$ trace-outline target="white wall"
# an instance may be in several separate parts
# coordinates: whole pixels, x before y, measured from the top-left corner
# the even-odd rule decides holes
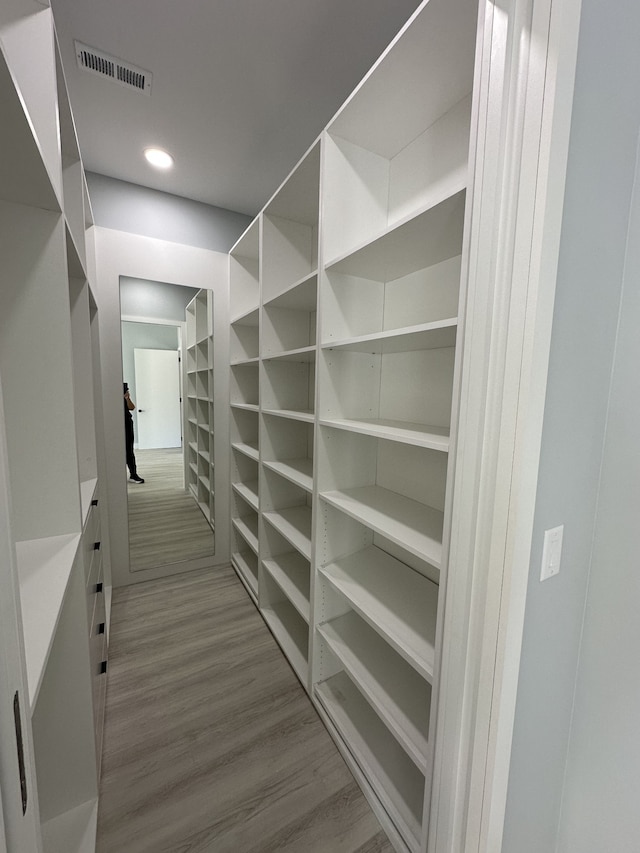
[[[582,652],[590,661],[582,664],[576,699],[575,724],[565,795],[567,805],[561,832],[563,853],[638,851],[638,826],[631,846],[614,843],[611,831],[617,813],[604,789],[610,781],[599,773],[587,743],[592,737],[602,765],[613,768],[598,746],[605,720],[599,716],[621,695],[628,699],[629,686],[620,680],[613,653],[628,640],[638,645],[637,628],[625,624],[629,607],[620,609],[620,598],[636,594],[627,566],[614,568],[611,560],[599,571],[597,553],[615,545],[613,526],[597,515],[608,403],[620,302],[640,111],[640,4],[635,0],[619,0],[615,10],[598,0],[583,0],[583,5],[567,181],[542,448],[504,836],[502,853],[549,853],[556,850],[593,544],[596,530],[596,546]],[[561,574],[541,584],[539,577],[544,529],[565,524]],[[592,646],[620,624],[619,636],[608,649],[611,671],[603,682]],[[627,496],[611,492],[608,496],[610,515],[617,517]],[[617,577],[621,585],[604,597],[594,590],[607,585],[606,576]],[[610,834],[590,832],[599,822]],[[637,791],[636,775],[625,780]],[[636,716],[640,716],[640,702],[634,696]],[[637,820],[637,803],[628,819]],[[581,834],[575,831],[580,822],[585,828]],[[613,725],[623,732],[620,720]]]
[[[637,853],[640,847],[640,517],[640,185],[640,173],[636,175],[619,329],[612,382],[589,587],[586,607],[558,847],[558,853],[614,853]]]
[[[250,223],[251,217],[232,211],[89,172],[87,179],[95,225],[226,253]]]
[[[215,374],[215,458],[216,464],[215,489],[218,494],[227,495],[228,485],[228,372],[224,367],[228,362],[229,318],[228,258],[226,254],[104,228],[96,227],[97,295],[99,309],[107,482],[106,487],[109,514],[112,579],[115,586],[144,581],[162,574],[162,570],[129,573],[126,477],[123,461],[124,445],[124,427],[122,413],[122,375],[119,283],[121,276],[184,285],[197,288],[206,287],[214,292],[214,363],[222,367]],[[229,529],[228,500],[216,501],[216,542],[215,565],[229,562]]]
[[[197,289],[169,284],[162,282],[156,282],[123,276],[120,280],[120,298],[122,315],[128,315],[133,317],[184,322],[186,306],[197,293]]]

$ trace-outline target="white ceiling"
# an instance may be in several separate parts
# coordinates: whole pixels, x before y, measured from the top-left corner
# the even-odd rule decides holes
[[[415,9],[421,0],[51,0],[85,169],[94,172],[251,215],[258,212]],[[76,67],[74,39],[153,73],[152,96],[148,97]],[[152,145],[163,147],[176,158],[172,172],[154,171],[143,158],[143,148]]]

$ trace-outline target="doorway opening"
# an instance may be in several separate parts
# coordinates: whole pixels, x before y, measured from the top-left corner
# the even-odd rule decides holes
[[[184,372],[185,308],[196,292],[193,288],[122,277],[120,283],[123,382],[127,383],[133,404],[134,451],[137,473],[144,483],[132,481],[127,473],[130,571],[139,572],[175,564],[179,570],[187,564],[212,557],[215,550],[214,533],[186,488],[185,467],[185,413],[183,403]]]

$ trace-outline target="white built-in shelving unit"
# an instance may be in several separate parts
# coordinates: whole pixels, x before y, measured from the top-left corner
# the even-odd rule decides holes
[[[457,432],[452,416],[460,356],[457,341],[469,151],[477,8],[465,0],[428,0],[419,10],[279,189],[231,252],[231,351],[232,483],[234,566],[400,851],[426,851],[451,497],[450,457]]]
[[[213,530],[215,523],[214,404],[213,321],[213,292],[202,288],[186,307],[186,402],[185,481],[189,492],[196,502]]]
[[[260,224],[255,222],[236,245],[230,254],[230,394],[231,490],[230,499],[231,521],[231,562],[255,602],[258,596],[259,512],[258,476],[260,452],[259,420],[260,280],[259,274],[260,252]]]
[[[14,647],[2,649],[6,661],[20,660],[10,694],[1,701],[14,703],[16,731],[11,750],[3,740],[0,769],[5,829],[9,849],[49,853],[85,853],[95,848],[98,783],[105,690],[108,567],[103,559],[101,527],[105,520],[100,500],[95,404],[99,397],[98,330],[94,281],[91,208],[49,6],[23,0],[0,12],[0,101],[3,107],[0,179],[0,382],[2,406],[0,413],[0,489],[11,498],[0,528],[8,530],[18,627]],[[14,808],[12,792],[19,791],[18,727],[21,731],[25,764],[21,788],[27,799],[23,814]],[[2,593],[11,596],[11,583]]]

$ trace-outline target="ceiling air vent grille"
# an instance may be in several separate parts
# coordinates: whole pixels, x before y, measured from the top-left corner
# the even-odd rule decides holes
[[[75,50],[78,67],[89,72],[111,80],[125,87],[145,94],[150,95],[153,77],[151,73],[133,65],[120,60],[103,52],[75,40]]]

